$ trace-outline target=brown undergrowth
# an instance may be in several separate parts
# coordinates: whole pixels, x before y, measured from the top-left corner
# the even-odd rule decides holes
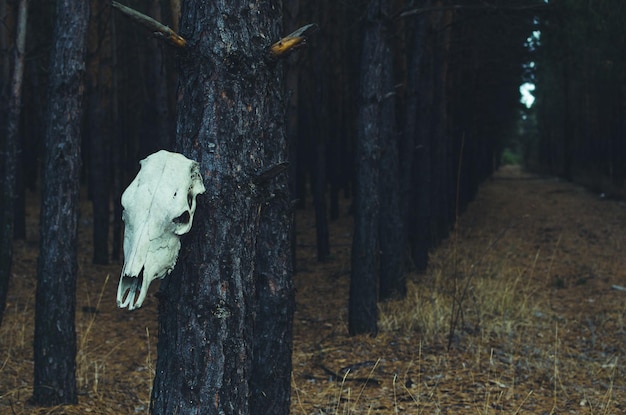
[[[626,206],[623,202],[606,200],[566,182],[524,174],[515,168],[505,167],[483,186],[449,238],[432,254],[427,272],[410,276],[408,298],[381,304],[377,337],[347,335],[347,306],[350,258],[351,218],[346,215],[331,225],[332,259],[323,263],[316,262],[313,212],[298,213],[297,311],[294,320],[294,369],[292,379],[292,414],[312,414],[618,414],[626,412],[626,375],[625,371],[626,325],[626,261],[623,254],[626,241]],[[56,408],[34,408],[27,403],[32,391],[32,344],[37,242],[36,212],[29,212],[28,241],[16,243],[15,266],[4,323],[0,330],[0,414],[120,414],[147,413],[156,352],[156,299],[150,295],[142,309],[131,312],[115,308],[115,293],[120,265],[91,266],[89,209],[85,204],[82,227],[77,319],[78,343],[77,374],[80,391],[79,405]]]

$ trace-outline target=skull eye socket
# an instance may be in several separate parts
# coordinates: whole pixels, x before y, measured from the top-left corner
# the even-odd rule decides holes
[[[190,220],[190,216],[189,211],[185,211],[179,216],[173,219],[173,222],[176,224],[188,224]]]

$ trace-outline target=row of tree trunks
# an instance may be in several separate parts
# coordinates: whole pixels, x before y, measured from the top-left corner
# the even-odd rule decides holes
[[[181,32],[189,44],[176,55],[181,72],[175,149],[200,162],[207,193],[200,197],[194,230],[184,238],[178,264],[159,292],[159,354],[151,404],[152,413],[288,413],[293,290],[291,276],[293,265],[291,199],[285,174],[277,167],[287,160],[281,63],[266,58],[268,43],[279,38],[282,4],[270,2],[199,3],[188,1],[182,4]],[[318,255],[323,261],[329,254],[327,218],[339,215],[339,186],[350,192],[351,167],[357,163],[354,236],[350,301],[350,333],[376,333],[376,301],[405,295],[407,242],[417,270],[426,266],[429,248],[447,234],[459,208],[471,195],[459,178],[466,165],[481,178],[490,173],[494,131],[469,124],[480,118],[479,106],[458,87],[473,77],[483,76],[484,93],[495,97],[499,88],[484,81],[495,74],[485,68],[450,64],[455,52],[460,62],[476,61],[459,57],[469,49],[462,35],[481,33],[457,18],[446,0],[427,1],[420,12],[399,17],[386,1],[358,1],[367,18],[350,13],[354,4],[323,4],[306,12],[322,23],[321,42],[311,44],[307,71],[302,71],[290,110],[300,116],[289,123],[290,139],[299,149],[294,171],[311,176],[318,231]],[[123,40],[118,35],[105,1],[93,0],[95,23],[104,25],[91,42],[96,53],[90,73],[90,157],[86,157],[92,201],[106,205],[94,210],[98,241],[94,262],[108,261],[108,229],[111,180],[119,196],[126,175],[136,168],[134,160],[157,148],[169,148],[172,129],[164,124],[155,131],[147,120],[158,114],[160,122],[168,120],[171,79],[160,48],[140,47],[149,34],[125,28]],[[81,110],[68,94],[82,95],[68,79],[61,92],[59,77],[73,74],[52,55],[50,92],[50,116],[46,133],[46,151],[42,222],[42,253],[39,265],[38,316],[46,311],[64,331],[38,323],[34,401],[58,402],[61,395],[75,399],[75,387],[66,375],[73,370],[69,360],[39,370],[45,354],[61,349],[50,337],[67,340],[66,353],[74,353],[69,315],[75,282],[75,256],[64,253],[75,248],[75,222],[79,164],[75,141],[58,145],[57,94],[66,93],[68,120],[75,124]],[[165,10],[157,0],[135,1],[154,16],[177,12],[174,0]],[[406,36],[396,19],[406,19],[412,42],[407,57],[394,36]],[[55,50],[71,46],[65,32],[56,29]],[[57,291],[49,290],[56,304],[43,298],[55,271]],[[62,195],[66,204],[53,204],[53,194]],[[76,131],[67,127],[68,138],[76,141]],[[51,179],[51,169],[68,173]],[[355,57],[361,48],[359,78]],[[110,132],[99,128],[112,119]],[[54,391],[53,396],[44,396],[44,387]],[[66,308],[63,315],[54,307],[60,304]],[[350,150],[356,143],[356,161]],[[51,242],[63,238],[66,246]],[[408,96],[398,95],[405,85]],[[330,210],[326,203],[330,184]],[[469,179],[468,190],[477,185]]]
[[[402,297],[406,291],[407,256],[417,272],[427,268],[429,251],[448,235],[460,213],[474,196],[480,182],[489,176],[498,165],[497,160],[503,138],[510,136],[518,108],[517,97],[524,53],[519,40],[524,38],[523,28],[532,27],[533,13],[490,3],[483,6],[467,7],[444,0],[427,1],[412,9],[402,1],[396,2],[401,12],[392,16],[380,9],[371,19],[370,9],[379,7],[376,0],[366,2],[369,17],[364,19],[359,85],[364,95],[386,94],[402,109],[393,116],[393,109],[384,113],[384,101],[359,96],[360,113],[356,155],[356,207],[351,278],[350,321],[352,333],[376,332],[375,301]],[[391,59],[382,57],[390,46],[395,53],[393,64],[397,65],[393,79],[382,68],[392,68]],[[484,11],[491,7],[498,9],[502,14],[497,20]],[[496,39],[491,35],[499,30],[509,36]],[[379,23],[383,35],[374,36]],[[504,63],[496,72],[493,62]],[[380,86],[383,81],[389,79],[387,86]],[[370,226],[377,222],[377,232]]]
[[[572,1],[565,1],[552,4],[553,12],[537,19],[537,30],[541,31],[540,45],[533,48],[532,60],[543,63],[535,66],[532,71],[535,77],[537,99],[534,106],[528,110],[524,128],[535,133],[522,140],[530,169],[557,175],[583,184],[600,193],[621,198],[625,197],[626,169],[624,148],[626,140],[624,93],[626,86],[625,58],[620,51],[626,40],[623,24],[626,8],[607,3],[589,4]]]
[[[110,150],[98,151],[105,124],[98,121],[98,98],[90,98],[89,131],[90,152],[85,152],[85,172],[90,183],[90,195],[94,203],[94,261],[104,263],[110,258],[107,249],[110,242],[106,223],[111,221],[110,200],[118,194],[114,190],[105,195],[111,176],[120,176],[116,181],[123,185],[135,173],[136,161],[155,149],[171,147],[173,109],[169,103],[173,100],[172,72],[166,58],[172,50],[163,46],[155,46],[151,34],[130,25],[122,18],[116,18],[119,32],[112,47],[108,48],[111,15],[106,2],[91,0],[98,8],[93,15],[92,36],[99,56],[90,55],[94,63],[96,59],[105,66],[114,59],[118,62],[107,86],[106,77],[99,72],[91,74],[88,88],[110,88],[114,81],[121,89],[109,110],[118,113],[111,124],[119,131],[109,141]],[[355,62],[360,48],[354,46],[360,37],[360,18],[352,12],[355,1],[340,4],[328,3],[304,7],[301,14],[321,23],[320,38],[311,42],[307,55],[309,60],[301,71],[298,99],[300,137],[293,150],[299,155],[294,167],[299,200],[305,201],[305,180],[311,179],[317,213],[318,239],[318,257],[323,260],[329,256],[328,222],[339,214],[339,189],[343,188],[349,196],[353,180],[356,80],[358,66]],[[441,31],[443,35],[461,25],[454,22],[445,30],[432,26],[444,22],[441,16],[453,16],[449,1],[420,3],[420,12],[402,18],[394,14],[387,23],[398,30],[390,32],[397,62],[402,62],[412,49],[398,50],[404,36],[399,27],[405,24],[410,32],[416,19],[426,19],[433,32]],[[457,164],[456,150],[444,151],[448,147],[457,149],[456,138],[447,137],[447,144],[431,138],[439,124],[420,114],[408,118],[403,110],[397,131],[407,137],[404,124],[413,122],[416,117],[426,120],[417,127],[432,130],[423,136],[432,139],[433,151],[438,152],[434,170],[429,168],[430,181],[441,188],[437,168],[441,159],[448,164]],[[166,20],[177,11],[177,1],[135,0],[128,3],[158,18],[160,13]],[[24,153],[38,155],[38,128],[41,109],[27,112],[28,122],[22,122],[28,131],[24,141],[28,146]],[[27,99],[37,100],[37,92],[47,88],[46,72],[35,69],[27,83]],[[432,91],[434,78],[439,69],[430,75],[424,70],[419,79],[425,79],[419,101],[433,103]],[[438,54],[444,57],[448,52],[444,43],[433,33],[422,39],[423,49],[434,42],[442,47],[433,49],[425,60],[431,60]],[[40,11],[33,19],[35,25],[51,15],[49,2],[33,0]],[[425,249],[411,242],[415,267],[422,270],[425,261]],[[437,221],[430,236],[423,236],[428,241],[437,241],[445,232],[447,220]],[[27,169],[24,179],[29,185],[36,180],[38,163],[22,163]],[[420,157],[425,149],[418,142],[410,157]],[[410,7],[405,2],[398,0],[394,12]],[[114,228],[119,229],[119,212],[113,212]],[[407,76],[399,76],[395,82],[404,87]],[[46,49],[46,45],[38,40],[33,49]],[[447,183],[455,180],[446,171],[447,177],[440,179]],[[119,247],[119,233],[113,237],[114,247]],[[398,96],[398,104],[404,108],[404,97]],[[105,156],[109,151],[117,152],[106,161]],[[39,29],[33,39],[44,37]],[[422,191],[420,187],[413,187],[411,193]],[[429,103],[423,111],[433,112]],[[99,87],[92,83],[101,76]],[[17,205],[23,209],[24,201],[17,201]],[[113,257],[118,257],[119,249],[115,249]],[[411,240],[423,237],[408,235]],[[37,67],[47,67],[39,61]],[[435,63],[423,63],[424,68]],[[407,156],[400,150],[401,159]]]
[[[198,346],[198,335],[211,351],[199,365],[173,362],[174,369],[156,377],[152,405],[153,413],[171,413],[170,408],[188,408],[233,413],[289,413],[291,360],[291,322],[293,313],[291,203],[285,174],[272,175],[262,174],[287,160],[280,65],[266,58],[267,41],[279,38],[280,9],[268,4],[262,6],[248,30],[225,15],[234,16],[249,7],[248,3],[220,10],[227,15],[211,13],[198,17],[193,6],[187,10],[196,24],[200,48],[181,53],[183,73],[188,76],[181,88],[187,92],[179,105],[183,108],[204,101],[191,116],[187,112],[179,121],[181,151],[198,156],[213,191],[207,203],[205,231],[191,257],[191,272],[186,274],[184,265],[176,269],[206,289],[186,291],[188,296],[203,294],[211,298],[183,298],[195,311],[190,315],[196,319],[211,319],[216,326],[192,332],[192,340],[185,345],[191,350]],[[43,170],[43,186],[36,319],[34,404],[52,405],[76,402],[75,363],[76,346],[74,325],[76,273],[76,241],[80,163],[80,127],[89,3],[58,1],[49,87]],[[111,99],[117,101],[109,87],[118,83],[109,68],[115,61],[115,51],[107,58],[116,34],[107,34],[110,11],[103,2],[94,0],[95,24],[102,24],[91,41],[90,100],[90,189],[96,221],[108,222],[109,211],[98,211],[96,204],[109,205],[110,182],[102,183],[97,179],[110,180],[108,158],[111,131],[102,127],[110,117]],[[169,309],[181,286],[173,283],[161,299],[161,325],[162,329],[181,308]],[[230,22],[232,30],[218,43],[221,56],[212,62],[208,48],[223,34],[211,19]],[[168,356],[179,356],[181,342],[167,352],[168,337],[163,335],[158,347],[165,347],[158,367],[168,363]],[[163,329],[172,337],[179,339],[190,332],[186,321],[176,330]],[[108,260],[106,242],[94,252],[94,261],[104,263]],[[232,36],[239,37],[237,54],[225,46]],[[189,387],[180,395],[168,394],[182,383]],[[211,94],[197,93],[198,78]],[[100,241],[109,239],[105,225],[93,235],[106,235]],[[202,267],[192,259],[209,255]],[[206,37],[205,25],[216,31]],[[241,217],[231,220],[232,211],[241,213]],[[238,120],[238,130],[231,130],[233,120]],[[268,86],[259,94],[257,83]],[[217,376],[201,377],[208,370]],[[215,244],[205,244],[209,234]],[[188,399],[190,390],[199,399]],[[182,291],[189,286],[182,277]],[[183,359],[198,358],[192,352]],[[220,75],[209,80],[207,73]],[[209,310],[202,304],[215,304]],[[174,376],[185,370],[181,379]],[[213,122],[206,125],[207,115]]]

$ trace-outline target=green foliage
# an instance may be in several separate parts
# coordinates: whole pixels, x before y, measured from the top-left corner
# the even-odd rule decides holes
[[[521,165],[523,161],[523,156],[515,151],[514,151],[509,148],[505,148],[502,153],[501,156],[501,164],[504,165]]]

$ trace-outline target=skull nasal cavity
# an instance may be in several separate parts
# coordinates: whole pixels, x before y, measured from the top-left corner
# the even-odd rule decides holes
[[[189,223],[190,217],[190,215],[188,211],[185,211],[179,216],[173,219],[173,222],[177,224],[185,224]]]

